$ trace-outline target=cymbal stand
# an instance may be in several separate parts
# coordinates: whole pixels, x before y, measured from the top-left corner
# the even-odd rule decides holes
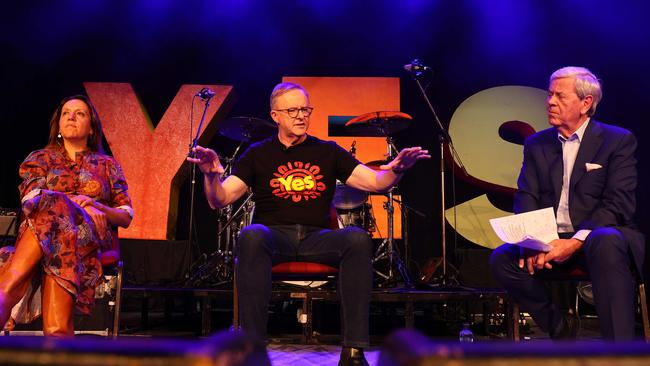
[[[394,234],[394,186],[386,194],[387,200],[384,205],[387,215],[387,235],[376,251],[373,260],[373,264],[383,259],[388,258],[388,273],[385,274],[375,269],[375,273],[381,277],[387,282],[395,282],[395,277],[393,269],[396,267],[404,281],[406,287],[412,287],[412,282],[405,268],[404,264],[395,251],[394,247],[395,243]],[[393,160],[396,155],[397,150],[394,145],[392,136],[387,136],[387,160]]]
[[[250,216],[252,209],[252,193],[249,193],[247,197],[244,201],[232,215],[226,223],[223,229],[218,233],[219,237],[225,233],[230,234],[227,230],[232,226],[233,222],[239,215],[243,210],[243,216],[242,221],[244,221],[245,226],[249,224],[251,220]]]

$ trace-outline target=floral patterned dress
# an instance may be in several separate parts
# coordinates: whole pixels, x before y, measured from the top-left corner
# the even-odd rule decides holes
[[[87,151],[77,153],[74,162],[69,158],[65,150],[43,149],[32,152],[21,165],[19,172],[23,181],[19,187],[22,205],[23,220],[20,227],[18,239],[28,230],[32,231],[38,240],[43,252],[42,271],[55,277],[57,282],[76,298],[76,310],[87,315],[94,304],[95,288],[100,280],[102,269],[99,257],[101,251],[111,249],[112,233],[110,227],[101,236],[87,212],[69,198],[76,195],[85,195],[107,206],[123,209],[132,215],[131,202],[127,192],[127,185],[121,169],[117,162],[110,156]],[[30,287],[24,297],[13,309],[11,318],[20,323],[30,322],[41,315],[40,286],[42,272],[37,270]],[[10,261],[13,250],[8,246],[0,250],[0,268]]]

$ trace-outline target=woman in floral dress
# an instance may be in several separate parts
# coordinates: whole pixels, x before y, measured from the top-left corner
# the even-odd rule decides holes
[[[94,108],[86,96],[78,95],[63,99],[50,121],[49,144],[43,149],[32,152],[21,165],[19,173],[23,180],[19,187],[23,217],[15,247],[0,248],[0,325],[10,330],[15,322],[23,323],[30,322],[42,314],[44,335],[69,336],[74,334],[72,315],[74,309],[88,315],[94,303],[95,288],[101,280],[102,270],[100,260],[101,252],[111,249],[113,227],[129,227],[133,214],[124,176],[116,160],[103,153],[101,123]]]

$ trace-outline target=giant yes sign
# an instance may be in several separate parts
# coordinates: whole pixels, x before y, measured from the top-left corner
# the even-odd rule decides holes
[[[473,184],[486,191],[514,192],[523,157],[523,139],[529,134],[549,127],[546,116],[545,101],[547,92],[541,89],[522,86],[502,86],[484,90],[469,97],[455,111],[449,124],[449,134]],[[446,219],[458,233],[473,243],[489,248],[494,248],[502,243],[494,233],[489,224],[489,219],[507,215],[511,213],[499,209],[489,201],[487,194],[483,194],[446,210]],[[510,139],[506,138],[508,134],[520,136]]]
[[[188,166],[185,162],[188,152],[189,137],[197,134],[201,113],[194,113],[194,120],[190,125],[190,109],[192,105],[193,96],[203,87],[210,87],[216,92],[206,113],[206,118],[199,135],[199,144],[207,144],[216,132],[216,125],[228,112],[234,99],[231,86],[203,85],[182,85],[159,122],[155,127],[148,117],[145,109],[130,84],[122,83],[87,82],[83,84],[102,120],[105,135],[114,156],[122,167],[127,180],[135,214],[134,220],[129,228],[120,230],[120,237],[144,239],[165,239],[174,237],[177,218],[179,186],[188,175]],[[199,104],[196,111],[202,111],[203,105]]]
[[[122,166],[127,179],[136,215],[131,227],[120,232],[121,237],[147,239],[165,239],[174,237],[178,203],[178,186],[187,176],[186,163],[188,136],[195,136],[199,121],[194,122],[192,132],[188,123],[192,96],[203,87],[210,87],[217,92],[206,115],[206,123],[200,134],[199,143],[206,144],[214,134],[219,121],[227,115],[234,99],[231,86],[203,85],[183,85],[155,128],[129,83],[88,83],[84,85],[102,119],[105,135],[113,154]],[[485,189],[514,190],[522,158],[522,145],[504,140],[498,133],[505,123],[519,121],[536,131],[547,127],[544,99],[547,95],[544,90],[521,86],[504,86],[484,90],[468,98],[456,110],[450,123],[449,131],[459,155],[474,182]],[[286,77],[282,80],[301,83],[311,94],[311,102],[318,107],[312,119],[311,134],[328,139],[326,119],[328,115],[344,115],[353,116],[377,110],[399,110],[399,80],[395,78],[298,78]],[[496,208],[484,194],[446,210],[447,219],[462,236],[479,245],[491,248],[501,244],[489,227],[488,219],[509,213]],[[386,147],[382,138],[361,138],[338,137],[332,138],[345,148],[357,139],[359,151],[358,158],[364,162],[383,158]],[[457,216],[453,219],[454,210]]]

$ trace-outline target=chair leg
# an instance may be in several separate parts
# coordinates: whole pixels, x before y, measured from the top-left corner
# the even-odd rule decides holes
[[[113,317],[113,321],[112,338],[115,339],[119,336],[119,330],[121,307],[121,295],[123,275],[123,261],[119,261],[117,265],[117,270],[115,296],[115,302],[113,310],[114,312]]]
[[[580,318],[579,308],[579,304],[580,300],[579,293],[577,290],[577,286],[576,288],[575,300],[574,309],[574,316],[578,318]]]
[[[307,320],[303,325],[303,339],[306,344],[311,344],[313,340],[313,333],[312,300],[312,295],[308,292],[304,300],[303,305],[303,310],[307,316]]]
[[[507,318],[508,324],[508,333],[511,337],[514,342],[519,342],[520,340],[519,321],[520,323],[520,308],[518,303],[517,303],[510,297],[508,300],[508,306],[507,304],[508,312]]]
[[[650,343],[650,323],[648,313],[647,301],[646,296],[644,283],[640,283],[638,287],[639,294],[639,298],[641,309],[642,321],[643,325],[644,339],[646,343]]]
[[[201,319],[201,335],[206,336],[210,334],[211,328],[211,302],[209,296],[205,296],[201,298],[201,310],[202,314]]]
[[[239,314],[237,287],[237,276],[236,265],[237,261],[236,258],[233,262],[233,284],[232,288],[233,294],[233,309],[232,330],[239,330]]]

